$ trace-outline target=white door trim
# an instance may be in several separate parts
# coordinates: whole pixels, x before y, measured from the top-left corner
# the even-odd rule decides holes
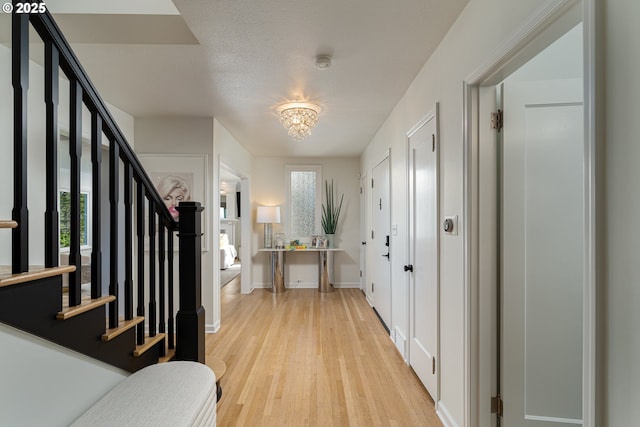
[[[479,181],[479,131],[478,114],[480,86],[496,84],[518,67],[523,62],[523,54],[532,57],[538,43],[546,36],[553,37],[553,23],[572,7],[581,4],[584,39],[584,94],[585,152],[584,162],[586,179],[585,186],[585,252],[583,319],[583,427],[592,427],[596,426],[596,371],[595,367],[596,311],[596,210],[595,199],[596,195],[595,66],[595,0],[555,0],[545,6],[527,22],[475,71],[463,81],[463,139],[464,143],[463,166],[463,212],[461,224],[464,236],[464,360],[464,425],[486,427],[479,421],[487,418],[489,396],[479,394],[477,390],[486,390],[486,384],[480,384],[480,370],[490,367],[479,366],[478,340],[488,338],[478,335],[482,326],[478,324],[480,308],[477,291],[480,278],[478,266],[479,254],[479,234],[478,225],[481,214],[478,196],[480,192]]]

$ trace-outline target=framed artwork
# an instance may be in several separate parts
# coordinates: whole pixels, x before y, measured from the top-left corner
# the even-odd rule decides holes
[[[208,201],[208,159],[206,154],[138,154],[139,158],[156,189],[175,220],[179,222],[179,213],[176,209],[180,201],[199,201],[205,209],[202,216],[202,251],[209,251],[208,234],[208,211],[210,207]],[[178,246],[174,244],[175,249]]]

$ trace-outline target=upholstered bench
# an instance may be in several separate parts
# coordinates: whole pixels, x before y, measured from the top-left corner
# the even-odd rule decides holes
[[[212,370],[205,365],[195,362],[175,361],[149,366],[131,375],[117,385],[99,400],[73,423],[73,427],[142,426],[216,426],[216,378]]]

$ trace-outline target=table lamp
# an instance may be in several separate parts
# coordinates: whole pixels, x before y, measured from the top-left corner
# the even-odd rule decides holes
[[[272,223],[280,223],[280,206],[257,206],[257,223],[261,223],[264,224],[264,248],[271,248],[273,239],[272,236]]]

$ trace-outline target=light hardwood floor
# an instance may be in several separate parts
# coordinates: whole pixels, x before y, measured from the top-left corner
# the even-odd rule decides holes
[[[207,355],[214,355],[225,361],[228,370],[222,379],[223,396],[218,405],[217,423],[218,427],[233,426],[278,427],[285,426],[442,426],[435,414],[433,401],[410,368],[406,366],[360,290],[344,289],[328,294],[321,294],[312,289],[294,289],[281,294],[273,294],[264,289],[256,289],[251,295],[241,295],[235,280],[221,290],[222,326],[218,333],[207,335],[206,347]]]

